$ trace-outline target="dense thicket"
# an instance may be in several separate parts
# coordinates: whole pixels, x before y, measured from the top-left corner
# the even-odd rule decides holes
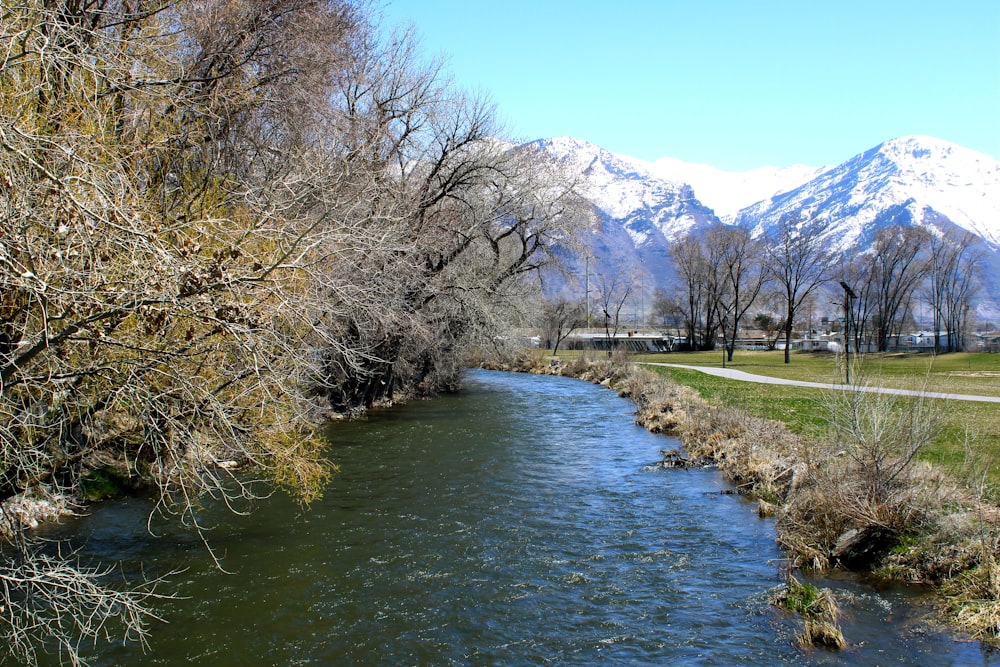
[[[306,498],[319,491],[328,472],[314,428],[326,410],[364,407],[400,388],[430,392],[455,383],[461,347],[496,330],[550,242],[571,219],[569,190],[533,164],[533,156],[499,142],[490,104],[455,91],[435,64],[421,61],[408,33],[385,36],[362,9],[341,0],[17,0],[4,3],[0,24],[0,502],[28,494],[76,493],[97,467],[124,478],[153,484],[162,508],[197,526],[196,501],[207,492],[233,499],[252,493],[231,474],[231,462],[245,464]],[[16,523],[8,501],[2,518],[7,542],[0,571],[0,634],[14,659],[31,662],[39,646],[51,644],[75,662],[77,641],[106,633],[113,617],[126,635],[143,637],[145,589],[116,593],[98,572],[35,547]]]

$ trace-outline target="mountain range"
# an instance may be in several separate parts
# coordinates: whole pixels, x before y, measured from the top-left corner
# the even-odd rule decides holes
[[[674,273],[668,256],[670,244],[688,233],[720,223],[742,226],[763,235],[785,215],[792,214],[828,222],[827,237],[833,249],[843,251],[855,246],[866,247],[880,228],[893,224],[920,225],[943,231],[962,229],[976,236],[983,252],[983,280],[977,307],[980,320],[1000,320],[1000,162],[976,151],[927,136],[908,136],[884,142],[834,166],[816,167],[800,165],[784,168],[766,167],[746,172],[727,172],[705,165],[664,158],[651,163],[610,152],[582,140],[566,137],[539,140],[529,144],[559,164],[561,170],[576,179],[578,192],[595,207],[601,226],[588,241],[594,272],[615,270],[623,265],[640,266],[649,279],[644,290],[651,292],[653,286],[670,287]]]

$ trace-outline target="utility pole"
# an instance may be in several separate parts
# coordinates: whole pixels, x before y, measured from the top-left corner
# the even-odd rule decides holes
[[[850,385],[850,378],[849,365],[851,340],[850,339],[850,321],[853,310],[852,311],[851,301],[856,298],[856,295],[849,285],[844,281],[840,281],[840,285],[844,289],[845,295],[845,324],[844,328],[845,356],[845,383]]]
[[[645,325],[646,321],[644,298],[644,289],[642,272],[639,275],[639,293],[640,299],[639,314],[637,324],[637,330],[641,324]]]

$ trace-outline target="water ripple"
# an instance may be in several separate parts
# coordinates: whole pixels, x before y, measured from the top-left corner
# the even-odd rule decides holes
[[[144,514],[126,505],[104,509],[76,527],[93,556],[117,557],[122,546],[130,568],[191,569],[179,592],[189,596],[162,610],[172,624],[155,628],[149,657],[129,647],[112,647],[92,655],[94,665],[138,664],[243,667],[250,665],[648,665],[727,665],[1000,664],[975,644],[954,642],[943,634],[907,632],[919,614],[907,589],[877,591],[852,578],[825,583],[849,594],[846,636],[856,644],[838,655],[795,648],[796,621],[768,606],[768,595],[781,579],[772,521],[758,519],[749,504],[737,497],[714,493],[727,487],[714,469],[665,471],[648,467],[671,442],[634,425],[631,404],[607,390],[574,380],[475,371],[462,394],[376,413],[364,422],[337,425],[330,430],[331,451],[342,471],[312,511],[300,517],[293,503],[276,495],[246,519],[226,517],[221,508],[206,507],[206,517],[221,526],[211,540],[223,546],[225,566],[236,574],[221,574],[185,533],[175,531],[159,541],[144,534]]]

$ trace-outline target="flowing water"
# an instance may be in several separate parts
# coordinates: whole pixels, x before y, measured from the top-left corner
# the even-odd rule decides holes
[[[137,499],[107,505],[67,528],[85,557],[121,562],[126,574],[155,576],[182,569],[171,581],[181,598],[157,606],[170,623],[155,625],[146,654],[137,646],[100,645],[88,652],[94,665],[209,665],[214,667],[276,665],[999,665],[1000,656],[974,642],[957,640],[920,622],[930,612],[911,589],[876,589],[851,577],[814,582],[835,587],[843,598],[844,630],[851,647],[838,653],[796,648],[797,619],[768,606],[769,594],[782,580],[772,521],[757,518],[750,503],[730,494],[715,470],[658,470],[659,451],[677,443],[634,426],[631,403],[600,387],[571,379],[472,371],[461,394],[373,413],[368,420],[331,426],[331,455],[341,468],[322,500],[305,512],[279,495],[260,502],[251,515],[238,518],[209,503],[200,518],[217,527],[206,535],[226,572],[218,570],[197,535],[158,521],[155,538],[147,533],[148,504]]]

